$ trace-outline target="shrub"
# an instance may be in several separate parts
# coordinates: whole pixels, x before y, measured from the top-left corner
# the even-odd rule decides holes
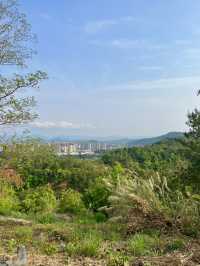
[[[168,197],[168,189],[166,179],[162,178],[158,175],[154,176],[154,178],[145,179],[138,177],[135,172],[134,179],[126,176],[120,176],[115,184],[110,180],[105,180],[106,184],[112,192],[110,198],[109,196],[109,200],[111,207],[107,211],[111,210],[112,217],[120,218],[126,221],[130,213],[136,209],[140,210],[140,212],[145,214],[151,212],[162,213],[166,208],[165,203]]]
[[[39,186],[45,185],[54,181],[57,179],[57,174],[56,176],[58,166],[57,157],[53,151],[53,149],[47,145],[41,143],[41,142],[34,140],[24,140],[26,141],[20,140],[7,147],[3,154],[3,158],[6,164],[9,164],[10,168],[15,169],[20,176],[25,177],[24,182],[24,186],[27,188],[33,188]]]
[[[95,229],[90,229],[91,225],[87,227],[87,231],[85,225],[84,227],[79,224],[78,224],[72,228],[71,224],[70,227],[67,231],[69,232],[71,229],[70,237],[65,238],[66,243],[67,241],[66,252],[71,256],[83,256],[94,257],[98,256],[98,252],[100,247],[103,240],[102,234],[97,230]]]
[[[104,206],[107,206],[108,204],[108,197],[110,196],[110,192],[105,184],[101,179],[97,179],[95,183],[91,184],[90,186],[84,195],[84,200],[86,204],[86,206],[93,210],[94,211],[98,211],[98,209]]]
[[[53,213],[43,213],[45,214],[40,214],[36,215],[35,220],[36,218],[36,221],[42,224],[51,224],[56,222],[57,220],[57,219]]]
[[[19,207],[19,202],[17,197],[15,191],[12,186],[4,181],[1,181],[0,184],[0,214],[7,215],[11,213],[13,211],[17,211]]]
[[[185,245],[185,242],[181,239],[175,239],[171,241],[172,242],[167,243],[165,250],[167,252],[172,252],[177,250],[181,250],[184,249]]]
[[[19,243],[20,242],[22,244],[27,244],[27,243],[32,241],[33,235],[33,229],[30,227],[19,227],[15,228],[15,236]]]
[[[17,244],[18,244],[16,240],[12,238],[13,239],[9,239],[6,244],[7,251],[11,253],[15,250],[16,250],[17,246]]]
[[[34,190],[28,190],[25,194],[24,201],[23,199],[22,205],[25,212],[32,213],[41,213],[45,214],[50,213],[56,208],[56,198],[54,192],[48,184],[47,186],[39,187]]]
[[[199,237],[199,228],[195,226],[195,228],[193,225],[189,224],[185,225],[184,226],[182,229],[182,233],[187,236],[196,238]]]
[[[136,234],[130,239],[129,240],[129,251],[135,256],[142,256],[149,255],[155,252],[158,246],[158,238],[154,238],[148,235],[144,234]]]
[[[178,224],[179,228],[181,225],[182,232],[187,235],[195,236],[199,230],[200,228],[200,218],[199,220],[200,214],[200,202],[196,199],[196,195],[190,194],[185,195],[181,192],[177,190],[174,194],[174,196],[169,203],[170,207],[171,215],[173,218],[175,224]]]
[[[97,223],[106,222],[107,218],[107,217],[104,213],[100,212],[98,212],[94,214],[95,219]]]
[[[83,238],[76,242],[71,242],[67,244],[66,250],[70,256],[81,256],[92,257],[96,257],[98,254],[98,252],[101,242],[100,238],[94,235],[87,235]]]
[[[62,193],[61,196],[59,206],[59,210],[61,213],[65,213],[67,212],[75,214],[79,214],[80,213],[85,212],[85,206],[82,199],[82,195],[78,192],[74,190],[70,189],[68,189],[68,190]]]
[[[109,200],[111,208],[104,209],[111,217],[113,221],[120,221],[126,224],[132,224],[132,232],[136,230],[143,230],[150,227],[153,228],[160,228],[164,226],[169,228],[172,226],[181,228],[183,233],[187,231],[195,234],[200,227],[200,203],[198,195],[186,195],[179,190],[177,191],[173,191],[169,189],[166,178],[157,174],[148,179],[139,178],[136,174],[132,179],[125,176],[119,178],[117,184],[113,184],[111,180],[104,180],[112,192]],[[159,223],[156,221],[159,217]],[[151,219],[147,219],[147,217],[151,217]],[[151,222],[151,226],[149,226],[149,222]]]
[[[121,266],[128,265],[129,258],[127,258],[129,257],[120,252],[112,252],[108,255],[107,262],[107,266]]]
[[[54,243],[43,243],[41,247],[41,251],[45,254],[49,256],[54,255],[57,253],[58,253],[59,249],[57,245]]]
[[[12,185],[17,188],[18,188],[22,187],[23,183],[23,181],[20,175],[13,169],[8,167],[9,166],[5,166],[1,169],[0,170],[0,179],[1,179]]]

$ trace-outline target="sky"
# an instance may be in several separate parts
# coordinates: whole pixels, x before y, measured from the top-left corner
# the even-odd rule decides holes
[[[196,92],[200,85],[200,0],[153,0],[56,0],[19,0],[22,9],[27,15],[29,21],[32,25],[32,31],[37,34],[38,41],[36,45],[37,52],[30,64],[29,70],[43,70],[48,73],[49,79],[41,84],[40,89],[32,92],[35,96],[38,102],[37,108],[40,118],[30,125],[33,131],[52,135],[112,136],[134,137],[141,136],[155,136],[171,131],[183,131],[187,129],[185,124],[187,113],[200,105],[200,99],[196,96]]]

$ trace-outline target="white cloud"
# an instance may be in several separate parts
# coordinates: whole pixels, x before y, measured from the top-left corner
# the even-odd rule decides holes
[[[135,18],[131,16],[126,16],[128,17],[123,17],[119,19],[119,21],[124,22],[131,22],[136,21],[136,18]]]
[[[124,49],[122,48],[135,48],[140,46],[142,41],[136,40],[127,40],[129,39],[125,40],[127,39],[116,40],[118,39],[111,41],[110,44],[112,47],[120,48]]]
[[[113,39],[115,40],[102,41],[94,40],[89,42],[90,44],[98,46],[105,46],[109,47],[122,49],[137,48],[142,47],[140,46],[144,45],[144,41],[142,40],[138,40],[122,39]]]
[[[179,40],[175,40],[175,44],[179,46],[185,46],[193,44],[192,43],[192,41],[191,40],[183,39],[177,39]]]
[[[129,82],[111,86],[108,86],[103,88],[99,88],[100,93],[101,92],[112,92],[112,96],[114,92],[125,92],[130,91],[128,92],[134,91],[155,90],[171,91],[169,90],[179,91],[185,89],[187,89],[191,91],[195,91],[195,89],[198,89],[200,85],[200,76],[190,76],[186,77],[173,77],[157,79],[153,80],[142,81],[131,81]]]
[[[44,13],[40,13],[40,17],[43,19],[48,21],[51,20],[51,16],[47,13],[43,12]]]
[[[94,126],[88,123],[86,123],[78,124],[65,121],[59,121],[55,122],[51,121],[36,121],[29,124],[33,127],[47,129],[53,128],[68,129],[83,129],[85,128],[92,129],[96,128]]]
[[[98,32],[104,29],[110,28],[109,27],[117,24],[117,21],[115,20],[100,20],[98,21],[92,21],[87,23],[84,27],[84,31],[88,34],[93,34]]]
[[[135,21],[135,18],[131,17],[132,16],[128,16],[126,17],[122,17],[118,19],[108,19],[96,20],[88,22],[84,27],[84,32],[86,32],[88,34],[93,34],[98,33],[98,32],[112,27],[113,26],[123,23],[129,23]]]
[[[159,71],[163,69],[161,66],[155,66],[151,65],[153,66],[140,66],[139,69],[143,71]]]
[[[200,49],[198,48],[187,48],[189,49],[185,49],[184,54],[187,58],[192,59],[198,59],[199,61],[200,53]]]
[[[169,48],[167,45],[163,44],[161,44],[153,43],[147,40],[133,39],[114,39],[112,40],[103,40],[105,41],[99,40],[93,40],[89,41],[89,44],[98,46],[115,48],[120,49],[141,49],[149,51],[158,51],[160,52],[166,50],[166,52]]]

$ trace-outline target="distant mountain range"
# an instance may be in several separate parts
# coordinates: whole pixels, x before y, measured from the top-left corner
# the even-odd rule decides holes
[[[130,147],[136,146],[140,146],[151,145],[165,140],[174,139],[179,139],[184,137],[184,133],[180,132],[169,132],[169,133],[156,137],[149,138],[145,138],[136,140],[132,140],[127,143]]]
[[[151,145],[165,140],[172,139],[179,139],[184,137],[184,133],[180,132],[170,132],[168,133],[160,136],[148,138],[140,138],[136,139],[126,138],[121,138],[111,137],[105,138],[95,137],[97,138],[92,137],[72,136],[67,136],[47,137],[41,137],[44,141],[49,142],[67,142],[90,143],[95,142],[112,144],[117,145],[126,145],[129,147],[140,146]]]

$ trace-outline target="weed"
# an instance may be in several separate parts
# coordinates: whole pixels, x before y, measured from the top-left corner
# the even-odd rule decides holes
[[[42,252],[49,256],[52,255],[56,254],[58,251],[59,250],[57,245],[53,243],[43,243],[42,247],[41,248]]]
[[[129,251],[135,256],[139,256],[150,255],[155,253],[158,246],[159,240],[157,237],[153,237],[145,234],[136,234],[128,241],[129,247]]]
[[[173,240],[166,245],[165,252],[172,252],[178,250],[183,250],[185,246],[185,242],[181,239],[175,239]]]
[[[68,243],[66,250],[70,256],[82,256],[91,257],[95,257],[98,255],[98,251],[101,243],[101,239],[97,236],[93,235],[85,235],[83,239],[79,241],[73,242]]]
[[[127,264],[129,260],[128,256],[124,255],[123,253],[117,252],[114,252],[110,253],[107,259],[107,265],[110,266],[122,266],[127,265],[126,262]]]
[[[67,212],[75,214],[83,213],[86,211],[82,198],[81,194],[77,191],[70,189],[68,189],[68,190],[62,193],[59,205],[59,211],[62,213],[67,213]]]
[[[7,248],[8,252],[12,252],[11,253],[17,248],[17,241],[15,239],[11,239],[7,241]]]
[[[48,214],[44,214],[38,215],[36,217],[36,221],[42,224],[52,224],[56,222],[56,216],[55,218],[54,214],[46,213]]]
[[[16,240],[17,238],[19,242],[24,244],[28,242],[32,241],[33,236],[33,232],[32,228],[28,227],[17,227],[15,230],[15,234]]]

